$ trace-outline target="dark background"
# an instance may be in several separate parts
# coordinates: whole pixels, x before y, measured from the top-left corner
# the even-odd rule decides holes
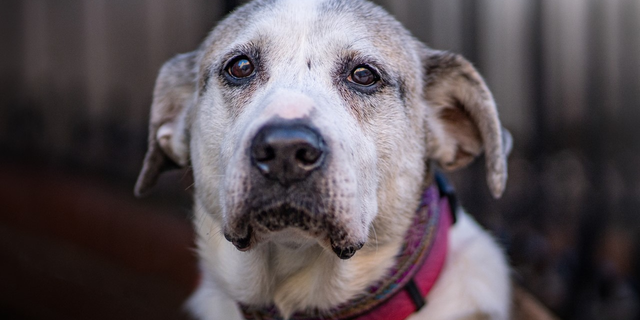
[[[162,178],[153,196],[141,200],[133,199],[132,189],[146,146],[147,120],[154,80],[161,63],[177,53],[192,51],[223,15],[236,6],[236,1],[192,0],[1,0],[0,5],[0,319],[184,319],[180,306],[197,281],[190,226],[189,173],[178,171]],[[499,238],[509,254],[516,279],[564,319],[640,319],[640,0],[389,0],[380,2],[430,47],[462,53],[478,67],[495,95],[503,123],[515,136],[515,148],[510,159],[510,183],[502,200],[492,200],[485,184],[482,160],[452,176],[464,206]]]

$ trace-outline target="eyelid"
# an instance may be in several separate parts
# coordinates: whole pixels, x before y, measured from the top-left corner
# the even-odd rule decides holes
[[[223,64],[222,65],[222,70],[226,70],[230,67],[232,63],[241,58],[244,57],[250,62],[253,63],[253,61],[248,55],[241,52],[236,52],[238,53],[231,54],[230,57],[229,57],[225,59]]]

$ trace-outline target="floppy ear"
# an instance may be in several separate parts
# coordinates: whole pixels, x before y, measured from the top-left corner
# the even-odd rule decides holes
[[[189,161],[188,131],[189,125],[189,111],[195,100],[196,82],[196,64],[197,52],[178,55],[164,64],[160,71],[156,81],[150,115],[148,149],[144,159],[143,165],[134,190],[135,196],[141,196],[154,186],[160,173],[169,169],[186,166]]]
[[[430,108],[426,123],[428,130],[428,145],[430,149],[430,157],[438,162],[443,169],[451,171],[465,166],[484,151],[486,160],[487,180],[492,195],[497,199],[501,196],[506,186],[507,174],[507,156],[511,149],[512,139],[508,131],[501,126],[493,97],[482,78],[470,62],[459,55],[440,51],[426,50],[423,57],[424,71],[424,87],[423,94]]]

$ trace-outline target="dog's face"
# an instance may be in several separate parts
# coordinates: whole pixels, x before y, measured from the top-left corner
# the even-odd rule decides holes
[[[150,146],[137,188],[138,194],[154,184],[157,175],[167,164],[192,165],[197,203],[222,224],[224,236],[240,250],[247,250],[270,241],[293,247],[316,242],[345,259],[350,257],[366,243],[376,222],[377,238],[400,236],[417,204],[430,160],[437,160],[446,170],[464,166],[485,149],[487,156],[489,185],[496,196],[502,192],[506,177],[505,149],[493,100],[482,79],[468,62],[456,55],[430,50],[410,36],[408,32],[380,8],[364,1],[283,0],[279,1],[255,1],[239,9],[221,22],[197,51],[178,56],[165,64],[158,78],[151,115]]]

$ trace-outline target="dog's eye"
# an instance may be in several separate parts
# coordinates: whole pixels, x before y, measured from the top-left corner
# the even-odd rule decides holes
[[[379,79],[378,75],[372,70],[368,67],[364,66],[358,66],[351,72],[348,78],[349,81],[363,86],[370,86],[377,82]]]
[[[255,69],[251,61],[245,56],[242,56],[235,59],[230,62],[227,68],[227,72],[233,77],[239,79],[248,77],[252,75]]]

